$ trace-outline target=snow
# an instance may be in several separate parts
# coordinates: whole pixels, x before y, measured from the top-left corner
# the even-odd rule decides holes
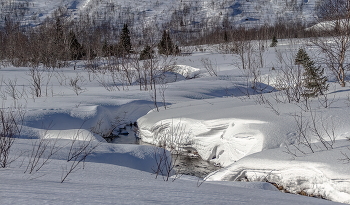
[[[348,190],[349,186],[349,182],[347,174],[349,164],[340,161],[345,157],[340,154],[346,152],[349,142],[344,140],[338,142],[337,146],[332,150],[325,151],[298,157],[291,157],[291,155],[286,153],[284,148],[279,148],[271,150],[266,150],[262,152],[248,156],[237,162],[209,176],[207,180],[244,180],[246,179],[254,181],[272,181],[277,183],[293,193],[304,191],[310,195],[323,196],[331,200],[346,203],[350,203],[350,196]],[[299,173],[297,177],[295,173]]]
[[[29,72],[30,68],[3,66],[0,70],[1,79],[0,94],[3,110],[16,114],[16,110],[22,110],[24,114],[22,131],[12,148],[10,158],[15,160],[8,167],[0,169],[1,204],[72,204],[116,204],[191,204],[198,203],[221,204],[321,204],[350,203],[350,167],[346,158],[350,144],[350,132],[348,121],[350,111],[348,86],[343,88],[331,81],[327,104],[322,97],[308,101],[309,110],[301,103],[280,102],[283,90],[272,89],[281,64],[277,60],[280,51],[292,58],[300,45],[306,45],[304,41],[280,40],[277,48],[267,48],[264,52],[264,66],[259,68],[262,77],[259,86],[266,88],[265,92],[254,92],[240,67],[236,55],[219,53],[216,48],[207,47],[204,53],[196,52],[189,56],[178,56],[175,60],[175,70],[164,75],[169,78],[175,73],[177,77],[167,82],[164,92],[165,105],[161,100],[155,103],[152,91],[141,91],[137,85],[113,87],[113,83],[107,74],[86,70],[84,62],[78,62],[75,70],[73,65],[66,68],[51,70],[39,67],[43,81],[41,98],[35,96]],[[155,179],[156,159],[164,149],[149,145],[108,144],[102,137],[137,120],[140,138],[146,143],[172,146],[199,156],[223,168],[209,175],[204,180],[184,175],[173,182],[165,182],[162,175]],[[310,127],[314,116],[319,134],[329,141],[327,137],[334,137],[336,141],[324,146],[311,130],[305,131],[310,138],[312,149],[298,144],[298,121],[300,113],[305,117],[299,123],[309,123]],[[61,183],[62,179],[76,161],[68,160],[84,146],[88,148],[81,153],[93,149],[91,154]],[[209,75],[201,61],[205,57],[217,65],[217,75]],[[329,200],[282,193],[268,182],[275,183],[290,192],[319,196]],[[32,163],[35,148],[39,149],[40,142],[47,147],[37,165]],[[77,78],[80,89],[76,92],[70,81]],[[163,157],[170,158],[170,152],[166,151]],[[101,79],[105,81],[110,87],[103,86]],[[33,165],[32,173],[26,171]]]
[[[277,191],[271,191],[271,185],[266,183],[239,183],[235,182],[227,183],[204,183],[199,187],[197,187],[197,181],[189,179],[183,180],[179,179],[172,182],[165,182],[161,179],[156,179],[149,173],[117,165],[96,163],[87,162],[85,170],[80,170],[72,176],[72,178],[63,184],[57,183],[56,179],[60,176],[61,170],[56,168],[59,166],[54,160],[45,170],[46,175],[39,178],[30,180],[23,177],[23,173],[12,169],[1,170],[1,186],[2,190],[0,196],[2,204],[11,204],[15,203],[24,204],[40,203],[51,204],[142,204],[187,204],[200,203],[223,204],[268,204],[298,204],[301,200],[306,204],[335,204],[328,201],[312,198],[280,193]]]
[[[135,24],[135,29],[139,26],[146,27],[151,27],[165,22],[169,22],[176,11],[181,14],[187,12],[183,17],[184,23],[189,27],[200,22],[204,19],[208,19],[208,26],[217,26],[217,20],[223,21],[226,16],[233,26],[239,24],[250,26],[269,24],[273,24],[281,18],[285,18],[286,21],[291,22],[301,20],[307,24],[315,21],[316,13],[316,7],[320,0],[310,0],[306,2],[305,0],[287,1],[266,0],[252,1],[241,0],[231,1],[219,0],[221,1],[211,1],[207,0],[199,1],[186,1],[170,0],[166,1],[148,0],[136,1],[114,0],[102,0],[98,1],[84,0],[62,0],[58,1],[48,0],[29,0],[24,2],[20,0],[14,1],[4,1],[0,9],[3,13],[7,13],[9,8],[14,7],[19,3],[18,7],[27,12],[20,15],[24,15],[23,22],[35,25],[52,16],[57,8],[67,8],[67,14],[70,19],[76,19],[88,15],[94,18],[94,20],[110,20],[116,24],[120,23],[120,18],[122,15],[122,21],[130,21],[130,16],[134,16],[137,21]]]

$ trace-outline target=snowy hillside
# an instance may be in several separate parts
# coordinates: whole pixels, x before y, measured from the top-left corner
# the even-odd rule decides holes
[[[71,19],[80,18],[89,18],[95,21],[105,21],[116,24],[121,24],[126,22],[136,27],[141,28],[153,25],[170,24],[173,29],[181,23],[181,26],[196,28],[216,26],[220,24],[233,26],[242,25],[254,25],[273,24],[279,20],[290,22],[301,21],[305,23],[310,23],[315,21],[316,13],[315,8],[320,0],[253,0],[249,1],[243,0],[221,0],[217,1],[205,0],[201,1],[187,0],[169,0],[165,1],[151,0],[133,1],[117,0],[103,0],[99,1],[83,0],[62,0],[58,1],[48,0],[11,1],[7,0],[2,0],[0,7],[2,17],[9,14],[19,18],[23,17],[22,21],[28,23],[38,23],[51,16],[55,10],[59,9],[63,10],[67,9],[67,13]]]

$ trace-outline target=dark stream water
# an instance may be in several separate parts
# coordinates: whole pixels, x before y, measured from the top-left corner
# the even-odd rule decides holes
[[[195,176],[200,178],[204,178],[206,176],[210,173],[221,168],[213,165],[214,164],[204,160],[199,156],[179,155],[181,156],[172,156],[175,164],[176,173],[181,174]],[[121,144],[146,144],[139,139],[137,135],[137,129],[138,129],[136,124],[131,124],[125,126],[125,127],[114,131],[112,135],[107,138],[105,138],[108,142],[112,143]]]

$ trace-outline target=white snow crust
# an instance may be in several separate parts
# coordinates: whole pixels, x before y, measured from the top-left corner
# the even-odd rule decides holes
[[[275,48],[267,48],[264,53],[264,67],[260,68],[262,79],[261,85],[270,91],[260,94],[253,94],[235,55],[218,53],[216,49],[208,50],[203,53],[198,52],[188,56],[180,56],[176,58],[176,72],[180,78],[168,82],[165,92],[166,106],[158,101],[159,111],[155,109],[151,91],[140,91],[138,85],[131,85],[124,89],[107,90],[101,83],[102,76],[110,84],[109,78],[98,73],[92,76],[84,67],[84,62],[78,62],[75,71],[73,66],[55,70],[41,69],[45,80],[42,97],[33,97],[30,78],[28,74],[29,68],[3,66],[0,70],[2,83],[0,91],[3,109],[19,107],[25,112],[21,136],[15,142],[10,159],[17,159],[8,167],[0,170],[1,204],[117,204],[191,204],[198,203],[221,204],[321,204],[350,203],[350,166],[344,158],[348,152],[350,132],[348,122],[350,110],[348,97],[349,87],[340,88],[330,77],[329,99],[334,99],[328,108],[321,106],[318,99],[311,100],[310,105],[317,118],[320,133],[325,136],[327,130],[334,130],[335,142],[332,149],[325,149],[315,137],[311,139],[314,152],[304,148],[304,155],[291,145],[297,142],[298,128],[294,118],[300,111],[301,105],[296,103],[280,103],[275,100],[275,95],[281,92],[272,88],[281,65],[276,62],[277,50],[286,55],[294,56],[298,48],[306,43],[301,40],[293,42],[286,40],[279,40],[279,46]],[[223,167],[222,169],[209,175],[201,186],[197,187],[198,178],[185,176],[172,182],[164,182],[161,175],[156,180],[153,170],[156,163],[154,154],[157,148],[149,145],[139,145],[109,144],[101,137],[113,129],[117,129],[138,121],[139,135],[144,142],[155,144],[174,144],[176,148],[185,150]],[[60,149],[40,170],[31,174],[24,171],[29,162],[33,145],[41,140]],[[85,143],[100,146],[61,184],[61,177],[72,162],[67,159],[67,153]],[[201,62],[201,58],[208,58],[217,62],[218,70],[217,76],[209,76]],[[293,193],[305,192],[310,195],[321,196],[333,201],[281,193],[267,182],[273,182]],[[81,92],[77,94],[69,83],[70,79],[78,77]],[[5,84],[15,83],[15,97]],[[262,95],[269,103],[258,103]],[[316,50],[308,50],[315,56]],[[291,153],[286,153],[289,146]]]

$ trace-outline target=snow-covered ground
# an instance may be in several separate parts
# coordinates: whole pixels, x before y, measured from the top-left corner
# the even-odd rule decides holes
[[[263,66],[259,68],[260,87],[269,92],[257,94],[247,87],[246,71],[240,69],[239,59],[236,55],[219,53],[216,49],[207,47],[204,52],[198,52],[188,56],[180,56],[173,60],[176,65],[173,71],[178,73],[176,80],[159,86],[159,91],[164,93],[166,107],[162,107],[162,96],[158,95],[159,112],[154,109],[154,91],[139,91],[139,85],[114,87],[108,72],[90,72],[84,62],[78,62],[76,66],[53,70],[39,69],[37,73],[41,78],[41,97],[37,97],[31,76],[31,68],[18,68],[6,65],[0,68],[1,81],[0,94],[3,110],[15,113],[20,107],[24,115],[21,136],[14,143],[10,158],[15,160],[9,167],[0,169],[1,204],[65,204],[69,203],[86,204],[107,203],[134,204],[188,204],[199,203],[222,204],[329,204],[334,202],[314,198],[282,193],[268,182],[272,182],[290,192],[318,196],[337,202],[350,203],[350,166],[345,159],[348,153],[350,130],[348,123],[350,104],[348,87],[340,88],[330,75],[330,85],[327,102],[321,97],[309,101],[307,110],[304,103],[281,103],[282,91],[274,90],[283,61],[279,58],[293,59],[298,48],[305,43],[301,40],[280,40],[277,48],[266,48],[262,54]],[[153,171],[157,165],[155,157],[159,150],[152,146],[109,144],[101,137],[114,129],[138,121],[139,135],[143,141],[153,144],[173,144],[225,168],[209,175],[201,186],[197,187],[198,179],[184,175],[173,182],[163,182],[161,175],[156,180]],[[334,137],[336,142],[323,145],[310,129],[305,132],[310,139],[312,149],[298,144],[299,125],[305,123],[316,129],[326,139]],[[69,171],[75,161],[70,159],[82,147],[87,146],[83,153],[96,145],[96,149],[69,174],[62,184],[60,182]],[[33,155],[41,143],[48,146],[36,166]],[[202,62],[212,62],[215,74],[210,75]],[[308,49],[312,57],[314,50]]]
[[[1,204],[193,204],[197,203],[206,204],[298,204],[335,204],[329,201],[302,196],[280,193],[271,184],[260,182],[243,183],[239,182],[206,182],[197,188],[198,180],[190,177],[184,177],[173,182],[165,182],[144,169],[155,163],[152,159],[152,147],[145,147],[134,145],[129,146],[110,144],[102,144],[98,150],[85,164],[85,168],[70,175],[68,180],[63,183],[59,183],[62,172],[61,166],[65,166],[66,162],[63,158],[53,160],[38,173],[34,175],[23,174],[23,165],[19,168],[20,163],[13,164],[10,168],[0,169],[0,182],[1,190],[0,194]],[[21,145],[25,147],[30,146],[30,142],[21,141]],[[22,161],[21,157],[18,162]]]

